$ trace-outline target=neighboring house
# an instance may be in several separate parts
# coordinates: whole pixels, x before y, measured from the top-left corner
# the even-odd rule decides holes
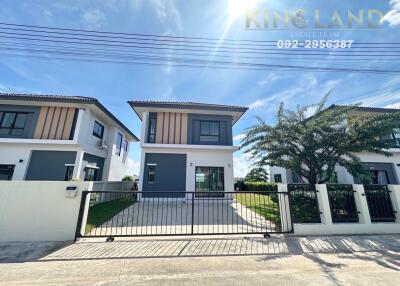
[[[125,126],[96,99],[87,97],[19,94],[0,93],[0,180],[40,180],[61,181],[74,179],[96,181],[105,181],[120,180],[126,171],[126,161],[130,142],[138,141],[134,134]]]
[[[141,161],[139,189],[144,192],[177,192],[176,197],[184,197],[186,192],[197,192],[197,196],[208,195],[207,192],[211,192],[213,196],[220,196],[222,191],[234,191],[233,162],[233,154],[238,148],[232,143],[232,127],[246,111],[246,107],[183,102],[131,101],[130,105],[142,121],[141,142]]]
[[[394,156],[388,157],[378,154],[365,152],[355,153],[361,159],[364,170],[368,171],[369,175],[368,181],[373,184],[399,184],[400,172],[400,125],[399,128],[395,128],[391,134],[388,134],[388,138],[393,140],[393,147],[388,150]],[[275,182],[292,183],[301,183],[302,181],[300,177],[290,170],[279,167],[270,167],[271,181]],[[384,113],[399,112],[400,110],[395,109],[364,107],[357,107],[356,111],[349,114],[348,118],[350,121],[352,116],[359,115],[369,117],[379,114]],[[331,183],[347,183],[345,184],[361,183],[359,178],[355,178],[348,173],[343,167],[336,167],[333,177],[331,179]],[[330,108],[336,108],[333,104]]]

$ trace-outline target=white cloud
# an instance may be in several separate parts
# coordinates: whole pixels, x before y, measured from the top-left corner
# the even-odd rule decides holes
[[[233,159],[234,177],[237,178],[244,178],[246,175],[250,170],[252,168],[253,162],[250,158],[250,154],[245,153],[247,154],[242,154],[238,157],[234,157]]]
[[[396,26],[400,24],[400,0],[392,0],[389,2],[391,6],[391,10],[384,16],[382,20],[388,22],[389,24],[389,26]]]
[[[400,109],[400,102],[397,102],[397,103],[386,105],[385,108]]]
[[[250,110],[255,109],[263,108],[269,103],[276,101],[282,102],[292,97],[304,94],[305,92],[309,93],[311,89],[315,88],[318,84],[318,80],[314,75],[310,74],[305,74],[307,75],[302,76],[298,81],[294,83],[292,88],[286,89],[278,93],[263,99],[258,99],[248,105]]]
[[[264,87],[269,84],[278,80],[279,80],[286,77],[277,74],[273,72],[269,72],[269,74],[262,80],[258,82],[258,84],[260,87]]]
[[[139,175],[140,166],[140,162],[137,162],[132,159],[133,158],[128,157],[126,163],[126,175],[131,175],[129,176],[135,175]]]
[[[151,0],[150,2],[152,6],[155,11],[160,22],[164,24],[169,25],[172,23],[176,26],[177,30],[182,30],[181,16],[176,6],[175,1],[176,0]]]
[[[243,134],[239,134],[233,137],[233,140],[239,142],[244,139],[246,135],[242,133]]]
[[[99,28],[103,25],[106,20],[106,17],[104,13],[98,9],[92,9],[90,10],[86,10],[83,14],[83,20],[85,21],[89,28],[95,29]]]

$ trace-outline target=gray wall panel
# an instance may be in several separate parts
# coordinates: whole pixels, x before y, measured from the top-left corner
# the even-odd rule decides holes
[[[186,160],[187,162],[186,154],[174,154],[152,153],[145,153],[145,159],[143,183],[143,192],[180,192],[183,194],[176,196],[183,197],[186,190]],[[148,184],[148,175],[149,165],[147,164],[155,164],[155,177],[154,184]]]
[[[96,181],[101,181],[103,172],[105,158],[99,157],[88,153],[84,153],[82,164],[82,168],[80,176],[81,179],[84,180],[85,168],[90,166],[98,168],[97,170]]]
[[[64,181],[66,173],[67,168],[64,164],[75,164],[76,152],[72,151],[52,151],[32,150],[28,168],[26,176],[26,180],[33,180],[56,181]]]
[[[188,121],[188,144],[201,145],[220,145],[231,146],[233,145],[232,138],[232,116],[220,115],[213,115],[193,114],[189,114]],[[200,142],[200,120],[215,121],[220,121],[220,142]]]

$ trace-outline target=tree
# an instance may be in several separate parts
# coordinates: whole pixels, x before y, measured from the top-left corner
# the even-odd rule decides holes
[[[267,182],[268,178],[268,174],[266,170],[262,167],[256,167],[252,169],[251,169],[247,175],[245,177],[245,181],[258,182]]]
[[[327,95],[317,105],[310,105],[302,107],[298,106],[296,111],[287,110],[282,102],[277,113],[277,120],[275,125],[270,125],[258,116],[258,124],[246,130],[246,137],[241,141],[246,153],[250,153],[258,166],[277,166],[292,170],[311,184],[326,183],[332,176],[335,166],[343,166],[352,176],[365,175],[360,160],[355,153],[362,152],[369,152],[390,156],[393,155],[385,150],[393,146],[392,140],[388,136],[400,121],[400,112],[385,113],[366,116],[357,111],[358,106],[333,106],[325,108]],[[307,118],[306,114],[315,109],[314,115]]]

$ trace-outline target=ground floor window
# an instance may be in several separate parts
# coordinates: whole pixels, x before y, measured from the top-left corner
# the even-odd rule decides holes
[[[84,173],[85,173],[84,177],[84,181],[96,181],[97,173],[97,169],[93,168],[90,168],[86,167]]]
[[[0,165],[0,180],[12,180],[12,178],[14,171],[15,165]]]
[[[72,179],[74,168],[74,166],[66,166],[67,168],[66,170],[65,181],[71,181]]]
[[[369,180],[371,184],[379,184],[384,185],[389,184],[388,174],[387,174],[386,170],[372,170],[368,171],[370,172]]]
[[[282,178],[281,174],[275,174],[274,177],[274,182],[277,183],[282,183]]]
[[[223,196],[224,188],[224,167],[196,167],[195,171],[196,189],[196,196],[198,197],[202,196],[203,197],[218,197]]]

